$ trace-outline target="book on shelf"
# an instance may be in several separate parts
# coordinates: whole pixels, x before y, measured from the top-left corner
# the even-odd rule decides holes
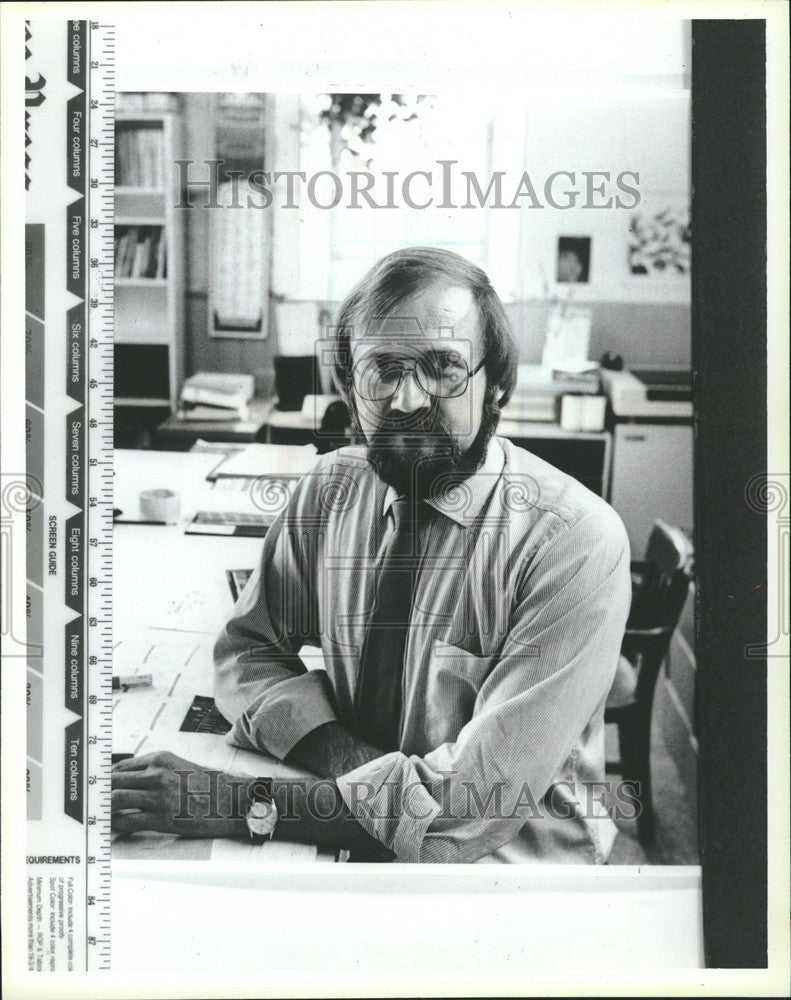
[[[119,128],[116,139],[115,178],[117,186],[161,190],[165,187],[165,171],[162,129],[153,127],[136,126],[132,127]]]
[[[156,256],[156,278],[165,278],[165,257],[166,243],[163,237],[158,241]]]
[[[166,277],[166,241],[163,226],[117,226],[115,236],[115,278],[162,279]]]

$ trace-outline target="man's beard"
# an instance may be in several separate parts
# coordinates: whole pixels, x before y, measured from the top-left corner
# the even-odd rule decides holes
[[[495,431],[499,418],[499,408],[486,402],[480,428],[472,444],[464,452],[442,418],[436,405],[407,414],[393,409],[385,414],[368,445],[367,458],[379,477],[399,494],[423,500],[437,495],[475,472],[484,463],[489,442]]]

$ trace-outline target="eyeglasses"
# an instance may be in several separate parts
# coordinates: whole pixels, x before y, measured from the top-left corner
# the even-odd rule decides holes
[[[406,373],[414,374],[417,384],[427,395],[442,399],[460,396],[466,391],[470,379],[480,371],[486,360],[486,354],[474,369],[470,369],[465,360],[457,350],[433,352],[418,359],[410,367],[401,359],[389,354],[373,353],[360,358],[352,367],[352,379],[355,391],[362,399],[379,402],[393,398],[399,389]]]

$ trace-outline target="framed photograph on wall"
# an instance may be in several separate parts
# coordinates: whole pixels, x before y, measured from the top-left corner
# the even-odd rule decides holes
[[[591,257],[591,237],[569,236],[560,236],[558,240],[556,270],[556,282],[561,283],[588,283],[590,279]]]

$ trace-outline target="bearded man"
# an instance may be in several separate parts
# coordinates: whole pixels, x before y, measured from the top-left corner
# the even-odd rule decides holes
[[[291,838],[349,850],[353,859],[413,862],[606,862],[616,832],[604,799],[604,706],[615,672],[630,599],[629,548],[622,522],[610,507],[575,480],[495,433],[500,412],[516,382],[516,346],[503,306],[483,271],[453,252],[413,247],[391,254],[376,264],[342,305],[334,333],[334,376],[364,443],[325,455],[301,482],[265,540],[259,564],[215,646],[216,702],[232,725],[230,741],[308,770],[316,779],[237,778],[215,774],[219,813],[174,823],[184,771],[202,769],[165,754],[125,762],[114,778],[114,802],[148,816],[122,815],[117,829],[178,829],[193,835]],[[307,669],[298,652],[305,644],[321,648],[324,669]]]

